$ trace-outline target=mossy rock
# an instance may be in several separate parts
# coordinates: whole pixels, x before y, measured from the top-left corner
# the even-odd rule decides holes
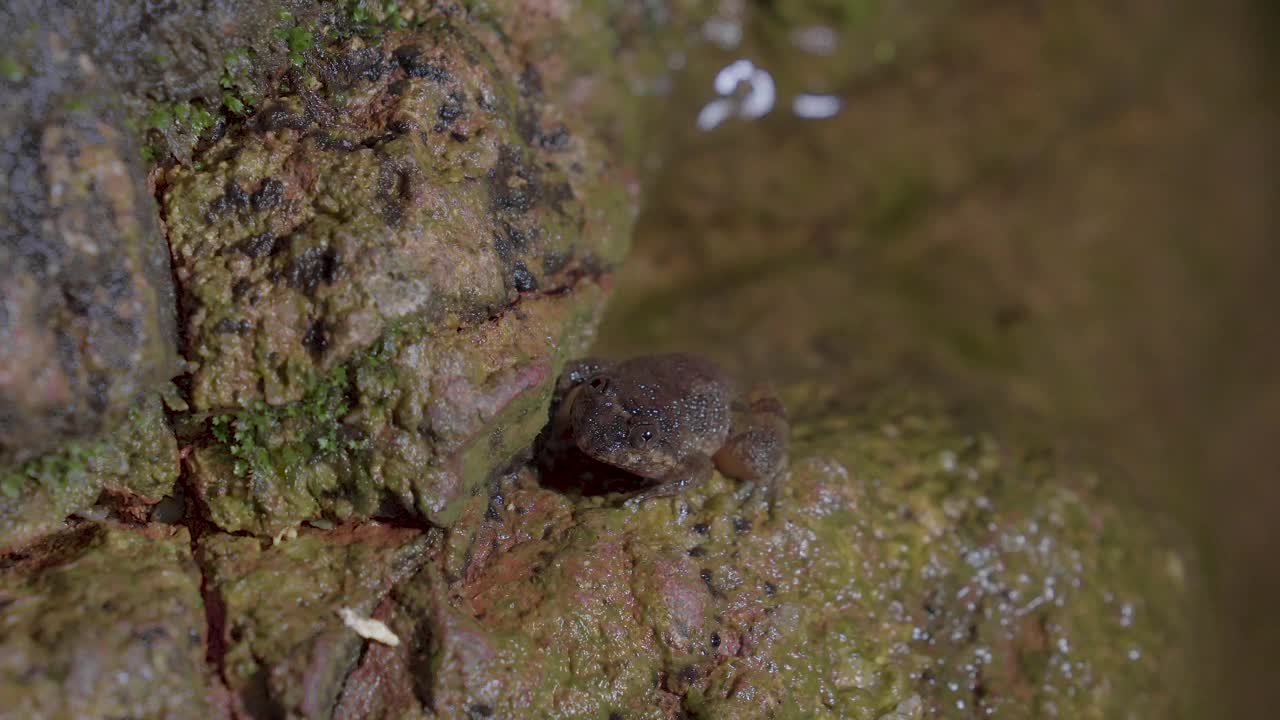
[[[219,686],[205,659],[206,622],[200,572],[192,558],[187,529],[159,525],[143,530],[107,524],[84,524],[0,561],[0,702],[5,714],[25,718],[58,717],[208,718],[220,704]]]
[[[764,493],[721,476],[685,495],[629,506],[618,495],[586,497],[549,490],[532,466],[494,480],[491,495],[470,500],[448,531],[366,526],[304,531],[273,546],[248,537],[212,536],[200,543],[226,623],[225,673],[240,699],[286,717],[841,718],[902,719],[964,711],[1031,717],[1052,711],[1075,717],[1109,717],[1135,710],[1152,717],[1175,717],[1185,708],[1166,678],[1185,667],[1187,557],[1144,516],[1095,494],[1104,479],[1049,453],[972,430],[931,397],[900,389],[870,393],[856,412],[800,423],[791,467],[771,507]],[[363,641],[334,614],[343,605],[384,623],[400,644]],[[786,393],[802,409],[811,395],[803,387]]]

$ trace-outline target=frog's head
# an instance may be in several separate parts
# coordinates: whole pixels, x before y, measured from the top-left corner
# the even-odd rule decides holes
[[[607,373],[600,373],[589,378],[577,389],[572,400],[571,419],[573,435],[579,449],[592,458],[646,478],[663,477],[678,465],[674,448],[662,427],[660,409],[644,388],[633,388]]]

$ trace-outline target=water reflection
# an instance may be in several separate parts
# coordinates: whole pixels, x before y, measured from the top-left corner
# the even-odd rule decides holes
[[[838,96],[802,93],[793,98],[792,109],[794,114],[801,118],[812,119],[821,119],[834,117],[839,112],[841,104]]]
[[[713,129],[725,120],[734,115],[749,119],[761,118],[771,111],[775,103],[776,89],[772,74],[744,58],[728,64],[717,73],[713,83],[716,93],[721,96],[704,106],[697,116],[697,126],[704,131]]]
[[[827,56],[832,55],[838,47],[838,35],[834,29],[826,26],[810,26],[795,29],[791,36],[791,41],[797,48],[812,54]]]

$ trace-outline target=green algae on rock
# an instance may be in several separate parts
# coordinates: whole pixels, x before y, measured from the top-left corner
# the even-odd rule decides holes
[[[341,521],[382,514],[419,515],[443,526],[452,522],[467,497],[480,488],[492,469],[504,465],[542,429],[555,375],[571,351],[585,344],[581,334],[593,325],[600,291],[592,283],[582,282],[572,305],[563,297],[529,296],[495,319],[463,330],[394,334],[316,387],[320,393],[278,410],[265,407],[214,417],[212,441],[195,449],[188,457],[197,494],[207,518],[224,530],[273,535],[304,520],[319,518]]]
[[[181,337],[190,375],[179,383],[190,402],[174,419],[197,466],[232,470],[212,482],[224,485],[253,475],[255,489],[282,497],[305,486],[329,496],[354,474],[413,473],[415,488],[392,477],[403,506],[447,523],[451,498],[479,481],[536,433],[534,409],[564,358],[582,351],[608,287],[607,276],[626,251],[637,202],[635,174],[645,104],[629,89],[666,72],[662,60],[700,9],[590,6],[527,14],[512,7],[433,2],[320,4],[300,1],[152,8],[128,1],[107,17],[104,4],[22,3],[0,10],[17,35],[3,59],[3,80],[34,100],[6,122],[45,133],[22,144],[3,180],[37,191],[46,179],[74,197],[57,226],[97,248],[116,240],[92,235],[119,225],[127,252],[85,255],[121,266],[48,265],[29,241],[42,199],[16,207],[15,260],[32,266],[2,286],[19,311],[0,331],[32,341],[3,344],[11,359],[0,416],[0,464],[29,460],[71,439],[90,441],[175,373],[173,285],[146,183],[142,182],[133,130],[142,131],[159,166],[150,178],[174,261]],[[377,414],[361,431],[372,434],[390,413],[335,394],[361,386],[374,345],[432,350],[430,340],[471,330],[534,300],[566,306],[522,330],[549,342],[539,350],[523,346],[515,376],[485,377],[479,367],[448,369],[489,393],[463,392],[452,397],[488,406],[437,408],[442,427],[405,426],[388,461],[379,445],[344,426],[340,410]],[[351,498],[257,502],[255,513],[288,507],[279,518],[226,520],[245,509],[234,500],[206,502],[229,528],[279,527],[309,516],[367,514],[382,501],[379,489],[354,488]],[[358,451],[375,471],[319,469],[296,483],[285,470],[317,457]],[[94,192],[105,193],[104,222],[86,226]],[[75,287],[41,282],[45,270],[75,278]],[[205,438],[186,433],[201,418],[215,418]],[[503,321],[504,334],[520,331],[524,310]],[[38,363],[78,347],[66,365]],[[208,41],[193,39],[204,23],[219,29]],[[67,327],[47,323],[50,313],[69,316]],[[63,451],[74,471],[80,445]],[[477,413],[492,441],[481,444]]]
[[[124,423],[104,437],[70,443],[60,449],[0,473],[0,550],[14,548],[45,533],[59,528],[68,514],[88,512],[97,502],[152,505],[170,494],[178,477],[178,449],[175,439],[166,422],[159,398],[153,396],[131,409]]]
[[[88,523],[51,537],[17,555],[5,556],[0,563],[0,712],[10,717],[127,717],[150,720],[217,717],[218,687],[205,662],[205,614],[200,593],[200,573],[192,559],[187,529],[155,526],[143,529]]]
[[[520,293],[569,287],[587,262],[608,268],[621,256],[598,254],[613,233],[585,236],[584,188],[607,180],[606,158],[569,147],[550,152],[519,136],[516,117],[527,103],[467,34],[442,25],[409,33],[389,33],[370,46],[356,38],[333,50],[331,75],[296,78],[294,93],[275,99],[241,127],[201,153],[197,165],[175,167],[163,175],[162,206],[183,305],[188,360],[193,363],[192,402],[196,410],[246,407],[260,399],[274,406],[297,400],[320,376],[375,341],[399,319],[425,319],[443,326],[474,323],[513,303]]]

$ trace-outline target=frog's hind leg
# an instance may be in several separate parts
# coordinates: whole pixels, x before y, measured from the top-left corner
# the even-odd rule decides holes
[[[626,501],[626,505],[637,505],[651,499],[675,495],[704,483],[712,476],[714,467],[710,458],[704,455],[691,455],[677,467],[661,479],[657,485],[643,490],[634,495]]]
[[[766,488],[771,505],[778,480],[785,470],[790,429],[784,406],[772,389],[761,388],[752,391],[739,403],[735,404],[729,435],[724,445],[714,456],[715,466],[725,475]]]

